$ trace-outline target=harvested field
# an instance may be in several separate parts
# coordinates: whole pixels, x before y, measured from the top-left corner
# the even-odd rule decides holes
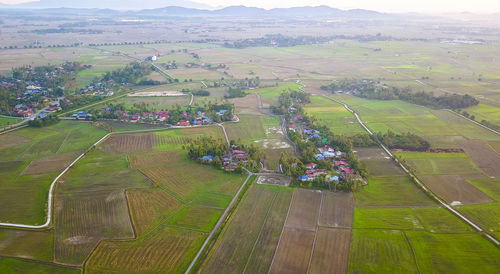
[[[25,168],[21,174],[42,174],[52,172],[59,172],[65,169],[78,155],[74,152],[70,152],[68,153],[60,154],[52,156],[34,160]]]
[[[351,235],[351,229],[336,229],[319,227],[316,233],[315,245],[308,271],[308,273],[347,273],[350,241]]]
[[[481,177],[479,178],[467,179],[467,181],[489,196],[497,201],[500,201],[500,178],[495,178]]]
[[[466,140],[458,142],[458,143],[476,164],[480,168],[489,176],[494,177],[500,177],[500,155],[490,148],[485,142],[478,140]]]
[[[482,192],[470,184],[466,182],[462,176],[456,175],[431,175],[427,176],[422,176],[421,178],[424,184],[430,188],[434,193],[441,197],[447,202],[452,205],[469,204],[477,204],[489,202],[493,200]]]
[[[129,203],[130,211],[136,234],[141,235],[149,229],[153,227],[163,218],[170,214],[182,204],[159,188],[150,188],[148,189],[134,189],[126,191],[127,197]]]
[[[263,273],[268,271],[271,265],[274,253],[275,253],[276,249],[291,200],[293,192],[288,189],[280,189],[278,194],[267,216],[254,247],[253,252],[248,259],[245,271],[247,273]]]
[[[337,193],[329,192],[323,192],[322,195],[323,195],[320,216],[319,215],[318,225],[328,227],[339,227],[348,228],[352,227],[354,201],[352,193],[345,193],[341,192]]]
[[[256,186],[252,186],[245,198],[233,216],[230,222],[223,232],[221,238],[216,244],[210,256],[207,260],[202,269],[202,273],[213,273],[217,272],[224,273],[242,273],[252,252],[253,247],[258,238],[264,222],[277,194],[271,189]],[[241,237],[241,231],[245,231],[245,237]],[[252,219],[252,223],[247,221]]]
[[[491,141],[487,143],[490,145],[489,146],[498,154],[500,155],[500,141]]]
[[[400,175],[404,175],[404,171],[397,165],[395,163],[381,148],[377,147],[371,148],[355,148],[356,153],[358,160],[365,164],[368,171],[371,176],[381,176]]]
[[[129,214],[123,191],[102,191],[100,192],[93,192],[59,195],[56,197],[55,214],[56,215],[55,260],[61,262],[69,264],[80,265],[95,246],[102,239],[130,238],[134,236],[132,230],[132,225],[130,221]]]
[[[312,251],[315,236],[315,232],[291,227],[284,227],[272,264],[268,273],[307,273],[309,262]]]
[[[155,167],[160,165],[164,165],[172,161],[180,158],[182,153],[183,152],[175,150],[173,151],[169,151],[155,152],[139,154],[134,154],[129,157],[131,168],[141,169],[142,168],[148,168]]]
[[[0,149],[8,148],[9,147],[19,145],[30,141],[30,139],[29,138],[13,134],[4,134],[0,135]]]
[[[233,98],[228,100],[229,102],[234,104],[235,107],[238,114],[252,114],[259,115],[260,113],[258,107],[259,109],[259,104],[258,95],[256,94],[250,94],[242,98]]]
[[[309,230],[315,230],[317,222],[321,201],[322,195],[320,191],[315,191],[300,189],[295,189],[285,226],[291,228],[295,228]]]
[[[161,273],[167,270],[171,273],[183,273],[195,255],[199,247],[206,236],[204,233],[187,230],[182,230],[166,227],[156,229],[152,234],[146,237],[131,241],[103,241],[89,259],[86,265],[86,272],[91,273],[108,273],[112,272],[123,273]]]
[[[287,176],[282,176],[278,175],[274,176],[270,176],[266,175],[267,176],[259,176],[257,179],[257,184],[271,185],[280,186],[289,186],[291,181],[291,178]]]
[[[141,133],[137,134],[123,134],[113,135],[107,140],[102,144],[101,149],[109,153],[115,153],[119,154],[126,153],[133,153],[147,151],[151,151],[154,143],[154,137],[153,133]]]

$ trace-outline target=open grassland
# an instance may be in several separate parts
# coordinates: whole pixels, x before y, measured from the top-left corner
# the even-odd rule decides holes
[[[99,273],[120,272],[124,271],[128,273],[157,273],[167,271],[171,273],[183,273],[198,250],[207,234],[201,232],[167,227],[160,227],[153,233],[147,235],[136,240],[122,241],[104,241],[96,250],[92,255],[86,265],[86,272],[91,273]]]
[[[52,264],[44,264],[39,262],[22,259],[16,259],[12,258],[0,257],[0,273],[11,273],[42,274],[47,274],[58,273],[63,274],[70,273],[74,274],[81,273],[80,269],[73,268]]]
[[[411,152],[399,152],[394,154],[405,160],[409,165],[409,166],[415,170],[417,174],[422,175],[454,174],[477,174],[481,173],[480,169],[473,162],[466,153],[433,153]]]
[[[355,229],[352,231],[351,244],[349,258],[349,273],[418,273],[413,256],[412,251],[407,241],[403,232],[395,230],[375,230]]]
[[[414,252],[419,271],[423,273],[440,273],[444,272],[461,273],[497,273],[500,269],[500,263],[497,258],[500,256],[500,250],[491,243],[484,240],[481,235],[475,234],[437,234],[425,232],[413,231],[405,232]]]
[[[0,229],[0,256],[17,257],[49,262],[53,262],[53,230],[45,231],[26,231],[16,230]]]
[[[359,124],[351,113],[347,111],[344,107],[328,99],[321,96],[311,96],[311,103],[306,105],[304,110],[307,114],[311,115],[316,118],[319,123],[327,126],[333,133],[338,134],[353,135],[359,133],[365,133],[365,131]]]
[[[45,218],[45,208],[47,197],[47,192],[53,179],[80,154],[86,150],[106,133],[102,130],[98,129],[87,123],[80,123],[67,121],[43,128],[25,128],[5,134],[0,136],[0,182],[0,220],[6,222],[34,224],[42,224]],[[22,203],[18,202],[20,197],[24,198]]]
[[[201,272],[206,273],[222,272],[227,273],[238,273],[247,272],[251,273],[267,271],[272,259],[286,215],[290,201],[292,192],[290,189],[273,187],[266,187],[258,185],[253,185],[246,195],[223,232],[206,262],[203,266]],[[241,231],[245,231],[245,237],[241,237]],[[252,219],[252,223],[247,221]]]

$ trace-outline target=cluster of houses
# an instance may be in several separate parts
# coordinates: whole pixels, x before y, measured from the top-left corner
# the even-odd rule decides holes
[[[295,115],[292,117],[292,121],[288,126],[288,130],[299,134],[303,140],[320,141],[319,143],[324,144],[323,146],[316,147],[317,152],[314,156],[315,159],[319,161],[325,161],[331,164],[332,167],[335,171],[336,175],[329,174],[328,170],[322,169],[317,169],[317,163],[309,163],[305,164],[306,170],[304,175],[299,177],[299,181],[313,181],[320,176],[325,176],[325,179],[330,182],[339,182],[343,180],[348,176],[354,174],[347,159],[343,158],[347,155],[343,151],[335,150],[332,146],[326,145],[329,141],[321,136],[319,131],[308,127],[306,123],[302,123],[303,119],[302,115]],[[290,112],[294,112],[293,110],[289,110]]]
[[[83,95],[104,96],[111,96],[115,95],[113,91],[109,90],[108,85],[112,84],[113,80],[109,80],[108,83],[103,82],[99,82],[89,85],[85,88],[80,89],[80,94]]]
[[[87,119],[93,116],[92,115],[92,114],[84,112],[85,111],[82,111],[78,112],[74,114],[72,114],[72,117],[76,119]]]
[[[244,151],[235,149],[235,147],[232,147],[232,149],[222,156],[221,159],[222,169],[226,171],[233,171],[238,167],[238,163],[241,162],[246,163],[247,161],[247,153]],[[215,157],[210,155],[206,155],[199,158],[200,161],[209,163],[213,161]]]

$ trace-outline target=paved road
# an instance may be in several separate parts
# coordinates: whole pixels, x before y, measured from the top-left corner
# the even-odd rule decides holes
[[[444,207],[471,226],[477,231],[481,233],[491,241],[497,245],[500,245],[500,242],[492,236],[484,231],[479,225],[473,222],[469,219],[453,208],[429,189],[410,171],[396,158],[394,156],[386,146],[380,142],[378,142],[379,146],[392,158],[393,158],[400,167],[412,178],[413,178],[417,185],[428,194],[435,200]],[[342,102],[324,95],[321,95],[324,97],[335,102],[344,106],[344,108],[354,115],[360,125],[371,135],[373,134],[366,126],[358,114],[354,111],[346,104]]]

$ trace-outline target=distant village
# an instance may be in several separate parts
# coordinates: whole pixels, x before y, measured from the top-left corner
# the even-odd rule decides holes
[[[86,112],[81,111],[73,114],[72,117],[76,119],[98,119],[110,119],[132,123],[140,123],[161,124],[169,126],[180,126],[184,127],[205,125],[227,121],[237,121],[238,117],[234,113],[234,106],[231,104],[212,104],[202,107],[185,107],[187,108],[176,107],[169,109],[149,111],[145,111],[126,109],[121,105],[112,105],[103,107],[97,110]]]

